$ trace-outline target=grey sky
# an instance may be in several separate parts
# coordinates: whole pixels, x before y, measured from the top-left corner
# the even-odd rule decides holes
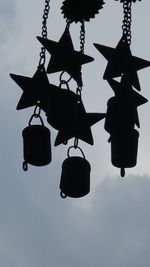
[[[103,127],[103,121],[92,127],[94,141],[94,147],[80,142],[87,159],[91,164],[91,193],[82,199],[70,199],[62,200],[59,195],[59,185],[62,163],[67,156],[67,147],[62,145],[53,149],[53,160],[51,164],[45,167],[38,168],[30,166],[28,172],[24,173],[22,169],[22,131],[27,125],[33,109],[31,108],[17,112],[16,107],[21,95],[21,90],[9,77],[9,72],[27,76],[33,76],[39,60],[40,45],[36,38],[41,32],[41,24],[44,1],[0,0],[0,34],[1,38],[0,47],[1,62],[0,67],[1,92],[0,117],[1,124],[0,137],[0,267],[91,267],[150,267],[150,215],[149,211],[150,195],[150,147],[149,136],[150,130],[149,121],[150,107],[149,102],[138,109],[141,123],[138,162],[135,168],[127,170],[127,177],[123,179],[119,177],[119,170],[111,165],[110,158],[110,146],[107,142],[108,136]],[[122,5],[117,1],[107,0],[105,6],[95,18],[86,24],[86,39],[85,52],[95,58],[94,62],[83,67],[83,97],[87,112],[105,112],[107,100],[113,95],[111,88],[102,78],[106,65],[106,61],[94,47],[93,42],[115,47],[121,37]],[[131,48],[133,55],[150,60],[149,49],[150,45],[149,16],[150,4],[148,0],[143,1],[133,4],[132,43]],[[65,23],[60,11],[61,1],[51,1],[51,8],[48,26],[48,38],[58,41],[65,28]],[[138,72],[142,90],[141,94],[150,100],[149,86],[150,82],[150,68]],[[71,25],[71,32],[76,50],[79,44],[79,25]],[[57,85],[59,81],[57,73],[49,76],[50,81]],[[57,132],[51,129],[53,145]],[[71,140],[68,145],[73,145]],[[49,60],[49,53],[46,58]]]

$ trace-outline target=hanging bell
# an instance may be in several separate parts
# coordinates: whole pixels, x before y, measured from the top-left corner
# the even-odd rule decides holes
[[[124,99],[120,99],[119,97],[113,97],[109,99],[107,105],[107,110],[105,123],[104,127],[107,132],[112,133],[115,131],[120,130],[118,131],[122,130],[133,129],[135,124],[139,125],[138,115],[137,112],[137,108],[133,105],[129,104],[124,101]]]
[[[71,130],[74,126],[75,121],[76,117],[76,112],[78,100],[78,98],[76,94],[68,89],[60,89],[60,88],[51,92],[51,94],[48,101],[50,103],[48,104],[47,119],[48,123],[54,128],[58,130],[62,129],[66,129],[67,132],[71,127]]]
[[[65,159],[62,166],[61,180],[60,183],[61,197],[64,198],[68,196],[70,197],[77,198],[82,197],[86,195],[90,192],[90,172],[91,168],[89,162],[83,157],[76,156],[72,156]]]
[[[112,164],[116,167],[123,169],[126,168],[134,167],[136,164],[137,160],[138,144],[138,140],[139,134],[137,130],[133,129],[127,132],[118,132],[111,134],[110,140],[111,142],[111,158]]]
[[[51,149],[50,136],[50,132],[48,128],[44,126],[43,119],[39,116],[38,116],[40,119],[42,124],[40,125],[31,125],[31,121],[35,115],[33,114],[29,122],[29,126],[24,129],[22,133],[23,139],[24,162],[23,165],[24,170],[27,170],[27,163],[28,163],[35,166],[43,166],[49,164],[51,161]]]

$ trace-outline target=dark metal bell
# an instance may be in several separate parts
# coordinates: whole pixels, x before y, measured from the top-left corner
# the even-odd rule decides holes
[[[51,161],[51,149],[50,136],[50,132],[48,128],[43,125],[30,125],[24,129],[22,133],[23,139],[24,159],[26,163],[37,166],[43,166],[49,164]]]
[[[69,157],[63,162],[62,169],[61,179],[60,184],[61,196],[64,198],[68,196],[70,197],[77,198],[82,197],[88,194],[90,190],[90,172],[91,168],[89,162],[84,158],[75,156],[73,157]]]
[[[137,161],[138,141],[139,134],[137,130],[133,129],[128,132],[118,132],[111,134],[111,139],[110,137],[111,143],[111,160],[113,165],[121,169],[126,168],[134,167],[135,166]]]
[[[117,130],[132,129],[134,128],[135,123],[138,124],[138,120],[137,109],[134,105],[128,104],[123,100],[122,101],[118,98],[117,97],[113,97],[109,99],[107,105],[107,110],[105,123],[104,127],[107,132],[112,133]]]
[[[54,128],[58,130],[62,129],[68,131],[73,128],[75,123],[77,110],[78,99],[77,95],[73,92],[69,90],[63,89],[55,89],[51,94],[48,101],[50,103],[48,104],[47,119],[48,123]]]

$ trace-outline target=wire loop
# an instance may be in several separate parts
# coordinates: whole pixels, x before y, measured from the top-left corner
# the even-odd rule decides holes
[[[34,111],[30,119],[28,125],[29,123],[29,127],[30,126],[33,119],[34,118],[39,118],[41,122],[42,125],[44,125],[43,119],[42,118],[40,114],[41,114],[41,109],[38,104],[35,106],[35,107]]]
[[[68,148],[67,155],[69,159],[70,155],[70,150],[73,149],[79,149],[84,159],[85,159],[85,156],[83,150],[78,146],[74,147],[76,146],[71,146]]]

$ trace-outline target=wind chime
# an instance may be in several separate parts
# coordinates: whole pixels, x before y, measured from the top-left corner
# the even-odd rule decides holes
[[[14,74],[10,74],[11,78],[21,87],[23,93],[17,106],[17,110],[34,107],[33,113],[30,118],[28,125],[22,132],[23,140],[23,155],[24,153],[23,170],[28,171],[28,164],[36,166],[43,166],[49,164],[52,159],[50,135],[50,131],[44,124],[42,116],[42,111],[44,111],[49,125],[58,131],[55,141],[55,146],[62,144],[67,145],[69,140],[73,138],[73,145],[68,148],[67,156],[62,165],[62,170],[60,184],[60,194],[62,198],[71,197],[77,198],[82,197],[88,194],[90,190],[90,175],[91,167],[85,156],[83,151],[79,145],[79,139],[91,145],[94,143],[91,130],[91,126],[106,117],[105,122],[105,130],[110,133],[111,151],[112,164],[117,167],[121,168],[121,175],[124,176],[126,168],[135,166],[136,162],[138,141],[139,132],[134,128],[135,124],[139,127],[139,123],[137,107],[148,101],[131,87],[133,86],[140,91],[140,86],[137,74],[137,70],[145,67],[150,66],[150,62],[144,60],[136,57],[132,56],[130,49],[131,39],[131,1],[123,0],[123,6],[124,10],[123,31],[122,37],[116,48],[112,48],[97,44],[93,44],[109,62],[104,75],[116,95],[108,101],[107,113],[87,113],[82,100],[83,85],[82,72],[82,65],[92,62],[94,59],[84,53],[85,47],[85,22],[87,22],[97,14],[104,4],[103,0],[67,0],[63,1],[61,9],[63,15],[66,20],[66,26],[64,31],[58,42],[51,40],[47,38],[47,23],[50,7],[50,0],[45,0],[45,6],[42,25],[42,36],[37,38],[42,45],[38,67],[32,78]],[[79,51],[75,51],[70,31],[72,23],[80,24],[80,46]],[[59,80],[60,82],[58,86],[49,83],[48,74],[60,72]],[[46,60],[46,50],[51,56],[47,68],[45,68]],[[70,156],[72,150],[81,152],[81,156]],[[117,82],[112,78],[121,76],[121,83]],[[39,119],[40,124],[33,124],[33,119]],[[74,91],[72,87],[72,80],[76,85]]]
[[[48,128],[44,126],[43,120],[41,116],[41,109],[46,113],[47,121],[58,133],[55,142],[55,146],[62,144],[67,145],[68,140],[74,138],[74,144],[68,148],[67,157],[63,163],[60,185],[61,197],[64,198],[68,196],[76,198],[81,197],[89,193],[90,189],[90,172],[91,168],[89,163],[86,159],[82,149],[79,145],[79,139],[89,144],[93,145],[93,138],[91,130],[91,126],[106,117],[104,113],[87,113],[84,106],[82,99],[83,80],[82,79],[82,65],[93,61],[94,59],[84,53],[85,37],[85,21],[88,21],[95,16],[105,3],[101,0],[86,1],[68,0],[64,1],[62,7],[62,12],[66,21],[66,26],[63,34],[58,42],[47,39],[47,22],[50,6],[50,0],[45,0],[45,6],[42,27],[42,37],[36,37],[42,45],[39,63],[37,70],[32,78],[22,76],[14,74],[10,74],[11,78],[20,86],[23,91],[21,98],[17,106],[18,110],[34,106],[34,111],[29,121],[29,125],[22,131],[23,139],[24,157],[23,168],[26,172],[29,164],[37,166],[43,166],[51,163],[51,153],[50,132]],[[73,22],[80,23],[81,27],[80,34],[80,51],[75,51],[70,32],[70,27]],[[60,82],[59,86],[50,84],[46,74],[61,72],[59,78]],[[46,50],[50,53],[51,57],[46,71],[45,72]],[[77,156],[69,156],[72,149],[81,151],[81,157]],[[75,93],[70,87],[71,80],[75,80],[76,88]],[[41,123],[40,125],[30,123],[35,118],[39,118]]]
[[[123,4],[123,9],[124,15],[122,29],[122,36],[119,42],[115,48],[113,48],[98,44],[94,44],[100,53],[105,57],[108,62],[103,78],[107,80],[114,92],[115,96],[110,98],[107,104],[107,110],[105,122],[105,129],[110,135],[109,141],[111,144],[111,160],[113,165],[121,169],[121,176],[124,177],[125,173],[125,168],[135,167],[137,160],[138,143],[139,133],[135,128],[135,124],[139,129],[140,125],[137,109],[137,107],[149,101],[133,89],[140,91],[141,89],[137,73],[137,71],[143,68],[150,66],[150,62],[137,57],[133,56],[130,49],[131,41],[131,28],[132,14],[131,12],[132,2],[136,2],[136,0],[120,0]],[[121,77],[121,82],[114,80],[117,77]]]

